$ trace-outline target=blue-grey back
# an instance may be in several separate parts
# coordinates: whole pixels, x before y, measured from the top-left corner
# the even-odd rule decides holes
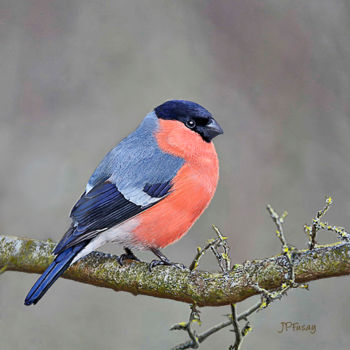
[[[159,126],[158,119],[154,112],[150,112],[144,119],[138,128],[123,140],[105,156],[90,178],[88,183],[87,190],[108,179],[115,183],[120,191],[125,195],[137,189],[143,189],[146,184],[161,183],[172,180],[184,163],[183,159],[164,152],[160,149],[154,135]]]

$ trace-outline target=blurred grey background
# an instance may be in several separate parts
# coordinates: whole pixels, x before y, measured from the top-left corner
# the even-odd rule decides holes
[[[168,99],[176,98],[196,101],[211,110],[226,132],[215,140],[221,163],[221,176],[217,193],[209,208],[186,237],[163,252],[173,260],[189,264],[197,247],[213,236],[210,225],[215,222],[229,238],[233,263],[277,254],[281,248],[274,234],[274,227],[264,207],[269,202],[279,211],[289,210],[285,228],[289,242],[303,248],[307,244],[302,228],[324,204],[324,195],[333,195],[336,204],[327,217],[331,223],[349,227],[350,195],[350,5],[348,0],[331,1],[315,0],[164,1],[0,0],[0,232],[4,234],[59,240],[69,223],[68,214],[98,162],[111,147],[135,128],[147,112]],[[37,306],[28,308],[23,305],[24,297],[36,279],[37,275],[9,272],[0,277],[0,329],[1,349],[166,349],[186,339],[186,334],[167,331],[172,324],[187,319],[189,308],[184,304],[142,296],[134,296],[60,279]],[[253,331],[246,339],[242,349],[346,349],[350,340],[349,278],[335,278],[311,283],[311,292],[291,291],[288,297],[252,317]],[[282,320],[317,325],[317,334],[297,333],[278,334]],[[200,349],[227,349],[233,338],[232,332],[224,330],[208,340]],[[202,308],[202,330],[224,319],[227,308]],[[201,268],[215,270],[215,261],[208,255]],[[330,233],[320,233],[319,242],[333,242],[336,238]],[[120,247],[107,247],[105,251],[120,253]],[[255,300],[249,300],[239,305],[241,311]],[[141,253],[142,259],[151,260],[151,253]]]

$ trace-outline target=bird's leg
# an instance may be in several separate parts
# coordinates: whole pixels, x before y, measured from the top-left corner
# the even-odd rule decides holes
[[[149,268],[150,272],[155,266],[164,265],[170,266],[169,265],[175,266],[182,269],[186,268],[184,265],[176,263],[170,262],[170,260],[163,254],[162,254],[160,250],[156,248],[150,248],[150,250],[161,260],[152,260],[150,264],[149,263]]]
[[[125,253],[118,257],[118,262],[122,267],[123,265],[125,260],[131,260],[140,261],[134,254],[129,247],[124,247]]]

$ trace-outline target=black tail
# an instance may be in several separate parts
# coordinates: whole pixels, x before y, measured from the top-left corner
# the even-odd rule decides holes
[[[60,253],[40,277],[31,289],[26,298],[24,304],[27,305],[36,304],[42,297],[51,286],[64,272],[70,265],[74,258],[90,241],[85,241],[73,247],[67,249]]]

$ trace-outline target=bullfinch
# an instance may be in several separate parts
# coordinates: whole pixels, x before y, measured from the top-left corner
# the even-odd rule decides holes
[[[219,171],[218,158],[212,139],[224,132],[208,110],[196,103],[183,100],[170,100],[157,107],[145,117],[137,129],[124,139],[106,155],[91,176],[84,192],[73,208],[70,215],[73,223],[52,252],[57,256],[36,282],[25,299],[25,305],[36,304],[51,286],[67,268],[97,248],[109,242],[117,242],[124,247],[126,253],[118,258],[121,265],[125,259],[137,259],[131,249],[149,249],[161,260],[152,260],[150,267],[173,264],[158,250],[181,238],[190,228],[206,208],[211,200],[217,187]]]

